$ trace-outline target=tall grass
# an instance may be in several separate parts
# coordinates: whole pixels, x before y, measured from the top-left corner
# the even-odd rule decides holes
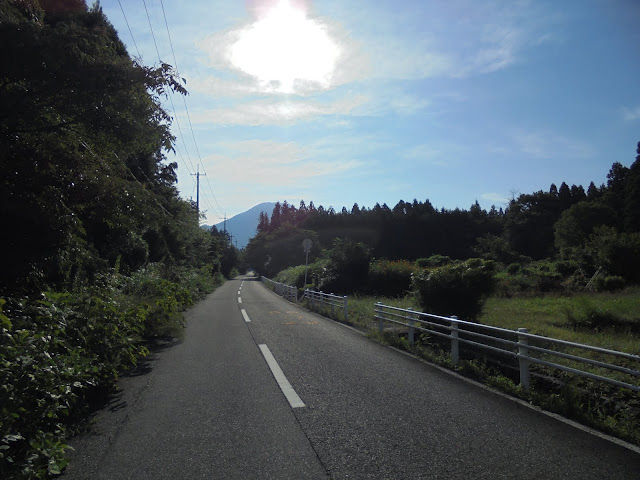
[[[377,324],[374,318],[374,307],[375,303],[379,302],[383,304],[400,308],[416,308],[417,302],[413,296],[408,296],[400,298],[361,296],[355,295],[348,298],[349,312],[349,322],[356,326],[364,329],[375,328]]]
[[[487,300],[482,314],[479,318],[479,323],[510,329],[527,328],[531,333],[620,351],[633,354],[640,354],[640,287],[617,293],[583,293],[572,296],[550,296],[508,299],[492,297]]]

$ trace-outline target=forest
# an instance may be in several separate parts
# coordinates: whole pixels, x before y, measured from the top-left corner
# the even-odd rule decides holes
[[[181,198],[176,187],[178,164],[166,160],[175,140],[170,131],[171,117],[160,103],[170,95],[187,95],[184,82],[167,63],[148,68],[132,58],[97,3],[89,9],[83,0],[0,0],[0,40],[4,59],[0,73],[0,217],[3,260],[0,275],[0,467],[1,478],[39,478],[59,473],[66,464],[64,439],[78,430],[87,412],[112,390],[119,375],[147,354],[154,338],[179,336],[183,325],[182,311],[231,275],[238,256],[225,233],[200,229],[196,205]]]
[[[552,262],[540,285],[545,290],[584,287],[597,272],[602,279],[609,278],[611,285],[630,285],[640,283],[640,141],[636,149],[637,156],[629,168],[616,161],[607,174],[607,182],[598,186],[592,181],[586,190],[581,185],[551,184],[549,190],[523,194],[513,198],[505,209],[492,207],[486,212],[477,202],[467,210],[436,209],[429,200],[400,201],[391,208],[385,204],[367,208],[354,204],[350,209],[343,207],[340,212],[302,201],[298,208],[285,202],[277,203],[271,215],[262,214],[256,236],[251,239],[244,253],[245,263],[266,276],[274,276],[284,269],[305,263],[301,245],[303,238],[309,238],[315,243],[310,255],[310,263],[318,262],[311,277],[314,286],[344,293],[374,291],[380,294],[397,295],[408,291],[412,269],[407,264],[432,265],[475,258],[493,262],[500,268],[515,270],[521,266],[543,261]],[[376,285],[375,275],[388,277],[385,289]],[[335,264],[341,256],[346,258],[341,266]]]

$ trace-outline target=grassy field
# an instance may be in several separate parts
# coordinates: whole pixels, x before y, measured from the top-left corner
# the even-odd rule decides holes
[[[480,323],[514,330],[518,328],[527,328],[531,333],[640,355],[640,287],[617,293],[587,293],[570,296],[554,296],[523,298],[489,298],[479,319]],[[374,328],[376,324],[374,320],[374,303],[380,302],[386,305],[419,310],[417,302],[412,295],[400,299],[365,296],[350,296],[349,301],[349,322],[361,328]]]
[[[524,298],[489,298],[479,321],[484,324],[511,329],[528,328],[531,333],[587,344],[634,354],[640,354],[640,288],[633,288],[617,293],[586,293],[560,297],[555,296]]]
[[[485,365],[482,360],[461,361],[457,369],[451,365],[448,351],[433,350],[427,345],[409,346],[398,330],[386,332],[383,336],[377,335],[377,323],[374,319],[374,306],[376,302],[398,307],[420,309],[413,295],[398,299],[366,296],[350,296],[349,301],[349,323],[368,332],[372,337],[410,351],[429,360],[450,368],[554,412],[640,445],[640,400],[636,392],[565,374],[557,370],[534,365],[531,369],[550,381],[538,381],[529,393],[525,392],[512,380],[506,377],[494,366]],[[640,355],[640,287],[616,293],[584,293],[571,296],[551,296],[520,298],[489,298],[478,322],[509,329],[527,328],[531,333]],[[621,374],[576,364],[554,357],[552,361],[632,383],[636,381],[632,378],[618,378]],[[567,352],[608,361],[598,355],[580,350],[566,349]],[[637,370],[637,362],[625,361],[615,362]],[[340,311],[335,318],[340,321],[344,320]]]

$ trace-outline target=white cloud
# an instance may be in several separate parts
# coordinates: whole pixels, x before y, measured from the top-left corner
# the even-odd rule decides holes
[[[447,5],[440,4],[424,5],[416,13],[405,7],[392,13],[387,10],[377,10],[372,4],[364,11],[341,11],[341,24],[326,18],[314,17],[310,19],[333,43],[339,53],[334,60],[332,74],[321,81],[297,81],[291,91],[297,95],[305,95],[360,81],[374,79],[421,79],[437,77],[465,77],[489,73],[506,68],[520,61],[526,49],[546,44],[554,38],[542,25],[541,16],[529,2],[494,2],[481,5],[474,1],[461,0]],[[236,95],[243,92],[257,92],[282,95],[282,82],[278,80],[269,83],[246,74],[234,64],[233,51],[255,24],[249,20],[240,25],[205,36],[198,43],[198,47],[208,56],[208,66],[219,72],[231,73],[233,78],[214,77],[197,81],[195,88],[199,90],[204,87],[218,94]]]
[[[638,106],[634,108],[628,108],[626,107],[622,109],[622,115],[625,121],[633,121],[640,120],[640,106]]]
[[[318,177],[336,175],[359,167],[363,164],[358,160],[339,158],[329,160],[319,157],[314,145],[303,145],[292,142],[284,142],[257,140],[221,143],[218,147],[223,152],[204,157],[204,164],[208,171],[216,171],[219,182],[236,185],[240,184],[262,186],[272,188],[298,186],[303,182]]]
[[[360,109],[368,103],[368,98],[363,96],[354,96],[336,100],[332,102],[280,100],[274,99],[267,99],[251,101],[231,106],[191,112],[191,119],[194,124],[241,125],[255,126],[262,125],[288,125],[302,121],[308,121],[316,117],[350,115],[360,115],[366,112]]]
[[[480,195],[480,198],[494,205],[508,204],[510,200],[509,198],[502,194],[497,193],[493,192],[488,192]]]
[[[360,45],[347,43],[349,61],[339,65],[336,76],[340,79],[338,83],[371,78],[406,79],[420,79],[438,77],[466,77],[489,73],[506,68],[522,60],[527,49],[545,44],[554,40],[554,35],[546,31],[545,16],[536,10],[538,6],[529,2],[498,2],[484,3],[463,0],[444,3],[422,4],[418,13],[404,7],[392,19],[389,11],[376,12],[372,7],[367,15],[351,19],[353,28],[360,41]],[[415,35],[419,31],[418,42]]]

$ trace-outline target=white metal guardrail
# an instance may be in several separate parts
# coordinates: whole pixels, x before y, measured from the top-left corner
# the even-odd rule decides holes
[[[445,317],[384,305],[379,302],[375,304],[375,317],[378,322],[379,333],[383,333],[385,322],[406,326],[408,330],[408,343],[414,344],[415,331],[424,332],[450,341],[452,364],[457,365],[459,361],[459,344],[463,343],[513,357],[518,359],[520,378],[520,383],[524,389],[529,390],[529,369],[531,362],[592,379],[640,392],[640,356],[572,342],[531,334],[525,329],[512,330],[460,320],[455,317]],[[597,358],[610,358],[612,362],[623,360],[631,361],[635,368],[619,365],[581,356],[575,351],[586,351],[595,352]],[[575,367],[575,363],[595,367],[598,373],[588,372]],[[570,361],[568,366],[552,362],[548,357],[558,357]],[[604,375],[611,372],[619,372],[621,380]]]
[[[335,315],[336,307],[342,309],[344,316],[344,321],[348,322],[348,296],[341,296],[305,289],[304,298],[307,298],[312,308],[322,305],[325,305],[331,309],[332,315]]]
[[[259,277],[263,283],[274,290],[277,294],[290,301],[297,304],[297,289],[295,286],[291,286],[278,282],[276,282],[263,276]]]

